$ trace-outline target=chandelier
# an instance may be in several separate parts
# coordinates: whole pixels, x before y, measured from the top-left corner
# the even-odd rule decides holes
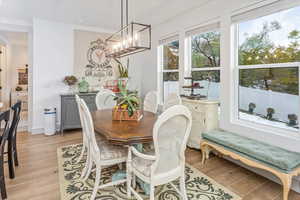
[[[108,46],[108,51],[106,55],[108,57],[115,58],[119,58],[138,53],[147,50],[151,50],[151,25],[139,23],[134,22],[128,23],[128,0],[124,0],[121,0],[121,26],[120,30],[112,35],[105,40]],[[126,2],[125,12],[126,24],[124,25],[124,1]]]

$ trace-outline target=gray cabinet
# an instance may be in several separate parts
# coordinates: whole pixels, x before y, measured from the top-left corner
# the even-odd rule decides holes
[[[79,113],[76,101],[75,96],[74,94],[65,94],[61,95],[61,132],[65,131],[64,130],[81,128],[81,124],[80,120]],[[79,93],[77,94],[81,97],[80,98],[84,99],[87,105],[91,112],[97,110],[96,104],[95,101],[96,93]]]

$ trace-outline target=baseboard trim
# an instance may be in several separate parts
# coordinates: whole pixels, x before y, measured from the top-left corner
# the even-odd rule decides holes
[[[43,134],[44,132],[44,128],[32,128],[30,132],[32,132],[30,133],[34,135],[35,134]]]

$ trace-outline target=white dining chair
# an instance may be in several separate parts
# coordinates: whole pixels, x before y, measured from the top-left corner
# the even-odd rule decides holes
[[[142,180],[144,182],[150,184],[150,200],[154,200],[155,186],[161,185],[169,183],[174,187],[177,192],[181,195],[182,199],[187,200],[185,181],[185,154],[186,144],[191,130],[192,120],[191,114],[188,108],[182,105],[175,105],[168,109],[159,116],[153,128],[153,138],[155,150],[153,155],[146,154],[142,153],[132,146],[129,149],[127,164],[128,170],[127,178],[128,192],[128,197],[131,197],[132,193],[137,199],[142,200],[138,193],[134,190],[131,184],[134,184],[135,176]],[[170,182],[180,178],[180,190]]]
[[[155,91],[151,91],[147,93],[144,100],[144,111],[152,112],[153,113],[157,113],[158,109],[158,101],[157,92]]]
[[[112,90],[105,89],[101,89],[97,94],[95,99],[97,108],[99,110],[107,109],[111,109],[116,105],[116,101],[114,99],[114,92],[110,91]]]
[[[88,138],[85,131],[85,128],[82,128],[82,133],[83,144],[82,148],[81,153],[76,162],[77,163],[78,163],[82,160],[85,153],[89,151],[89,147]],[[82,110],[80,108],[80,98],[76,93],[75,97],[78,108],[79,114],[81,125],[82,127],[86,124],[83,123],[82,113]],[[86,173],[87,173],[88,164],[88,160],[89,158],[87,157],[84,168],[81,174],[81,179],[87,179]]]
[[[76,93],[75,97],[79,113],[80,121],[82,128],[82,134],[83,144],[82,149],[80,155],[77,160],[76,162],[77,164],[82,160],[85,153],[89,151],[89,143],[86,131],[85,131],[86,129],[82,127],[85,125],[85,124],[82,117],[83,113],[82,109],[80,109],[80,101],[81,99]],[[87,154],[87,157],[85,161],[85,165],[80,178],[84,180],[86,180],[87,179],[89,174],[87,174],[88,165],[89,161],[89,154]],[[97,139],[98,142],[106,142],[105,138],[103,136],[99,136]]]
[[[84,130],[87,134],[86,133],[89,143],[88,154],[89,160],[87,172],[88,176],[91,173],[93,165],[95,165],[96,174],[94,186],[92,194],[90,200],[94,200],[97,194],[98,189],[115,185],[121,184],[126,182],[126,178],[119,180],[110,182],[100,185],[101,172],[102,168],[108,167],[114,165],[126,162],[128,149],[120,146],[112,145],[106,142],[97,142],[95,135],[93,122],[91,114],[86,104],[83,99],[80,99],[80,108],[82,112],[82,117],[84,125],[83,126]]]
[[[163,111],[164,111],[171,107],[175,105],[181,105],[182,103],[181,97],[176,93],[170,93],[165,100],[163,106]]]

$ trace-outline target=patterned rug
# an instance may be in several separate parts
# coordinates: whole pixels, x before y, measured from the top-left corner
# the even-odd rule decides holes
[[[80,179],[81,172],[84,165],[84,160],[76,165],[76,160],[79,156],[82,148],[82,144],[77,144],[58,148],[58,164],[61,196],[61,200],[89,200],[93,189],[95,175],[94,171],[85,182]],[[186,179],[187,195],[189,200],[240,200],[241,198],[226,188],[220,185],[210,178],[191,166],[187,165],[186,168]],[[126,194],[126,184],[118,186],[110,187],[98,190],[97,200],[120,200],[127,199]],[[180,200],[181,198],[169,184],[156,187],[155,192],[157,200]],[[103,170],[101,178],[101,183],[110,182],[110,177],[119,169],[116,165]],[[136,189],[143,197],[143,199],[148,199],[148,198],[137,184]],[[179,181],[175,181],[174,184],[178,185]]]

